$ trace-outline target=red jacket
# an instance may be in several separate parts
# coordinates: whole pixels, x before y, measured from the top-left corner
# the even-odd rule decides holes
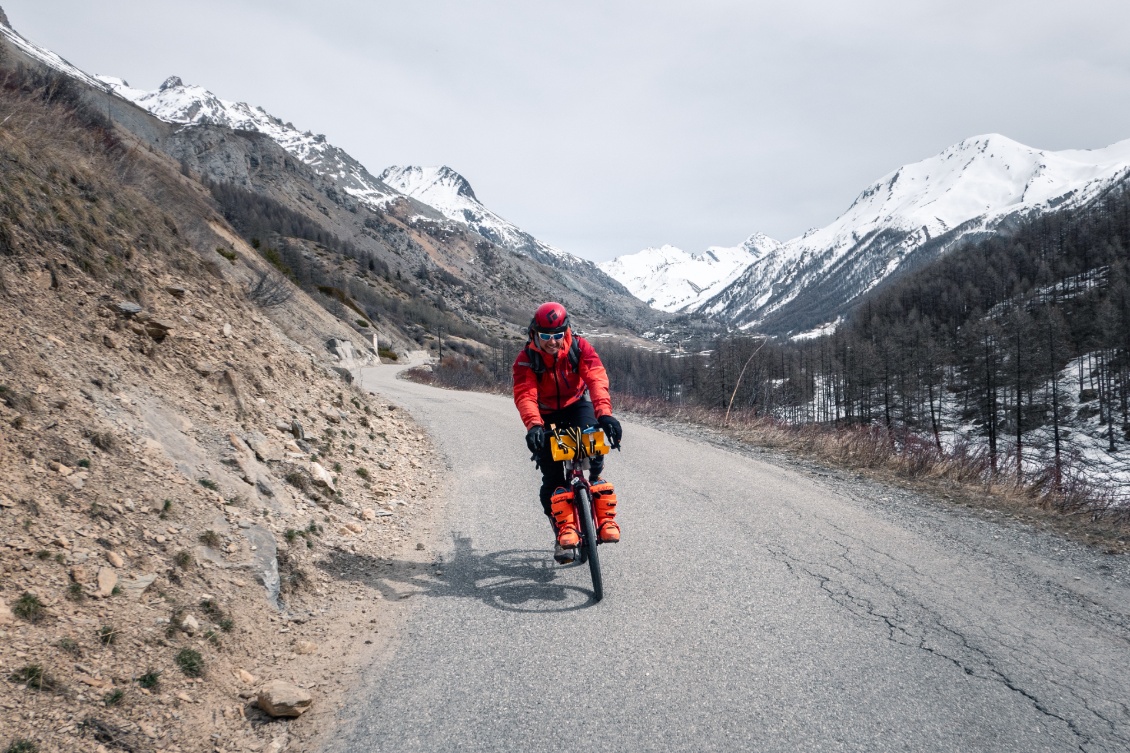
[[[555,359],[529,342],[518,355],[513,365],[513,393],[516,406],[527,429],[544,423],[542,415],[562,409],[580,400],[588,388],[596,417],[612,414],[608,377],[604,367],[594,348],[584,339],[567,330],[563,345]],[[569,356],[575,340],[577,347],[575,366]],[[540,359],[540,364],[532,362],[531,358]]]

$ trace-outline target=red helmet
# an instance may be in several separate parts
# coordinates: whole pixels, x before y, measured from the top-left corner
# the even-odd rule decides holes
[[[530,324],[530,330],[549,333],[563,332],[570,327],[569,317],[565,308],[562,304],[555,302],[545,302],[537,309]]]

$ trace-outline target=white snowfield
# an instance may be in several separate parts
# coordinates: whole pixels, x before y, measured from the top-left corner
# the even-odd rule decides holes
[[[643,300],[654,299],[659,308],[717,314],[744,327],[752,326],[799,295],[806,287],[836,274],[863,274],[854,284],[854,295],[862,294],[891,274],[914,250],[941,236],[949,246],[968,233],[988,230],[1005,218],[1085,204],[1130,174],[1130,139],[1103,149],[1052,151],[1034,149],[995,133],[967,139],[932,157],[888,173],[865,189],[842,216],[826,226],[780,244],[765,237],[758,245],[765,252],[750,258],[744,270],[736,275],[728,265],[673,261],[669,249],[650,249],[604,263],[601,267]],[[686,295],[695,288],[713,291],[707,296]]]

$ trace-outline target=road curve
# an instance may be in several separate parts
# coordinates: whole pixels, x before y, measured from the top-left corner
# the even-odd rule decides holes
[[[625,421],[624,451],[610,458],[606,476],[618,486],[624,540],[601,549],[607,595],[601,604],[591,603],[587,568],[553,565],[550,530],[536,501],[537,476],[524,448],[522,427],[512,403],[504,397],[441,390],[396,380],[390,366],[366,369],[362,384],[403,405],[432,433],[449,465],[451,480],[438,564],[426,574],[381,586],[418,595],[397,650],[370,672],[341,721],[330,751],[633,751],[1018,751],[1130,751],[1130,572],[1124,559],[1100,555],[1013,524],[992,522],[836,474],[800,472],[704,442]]]

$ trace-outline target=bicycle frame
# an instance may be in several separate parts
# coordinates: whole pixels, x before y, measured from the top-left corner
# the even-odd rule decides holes
[[[573,427],[559,429],[554,425],[549,442],[553,460],[564,464],[565,477],[573,493],[574,514],[580,526],[581,540],[579,551],[581,563],[588,562],[594,590],[594,601],[600,601],[604,595],[597,547],[601,543],[597,534],[596,516],[592,498],[591,487],[586,474],[591,468],[591,459],[599,455],[607,454],[611,449],[605,441],[605,434],[597,426],[584,429]]]

